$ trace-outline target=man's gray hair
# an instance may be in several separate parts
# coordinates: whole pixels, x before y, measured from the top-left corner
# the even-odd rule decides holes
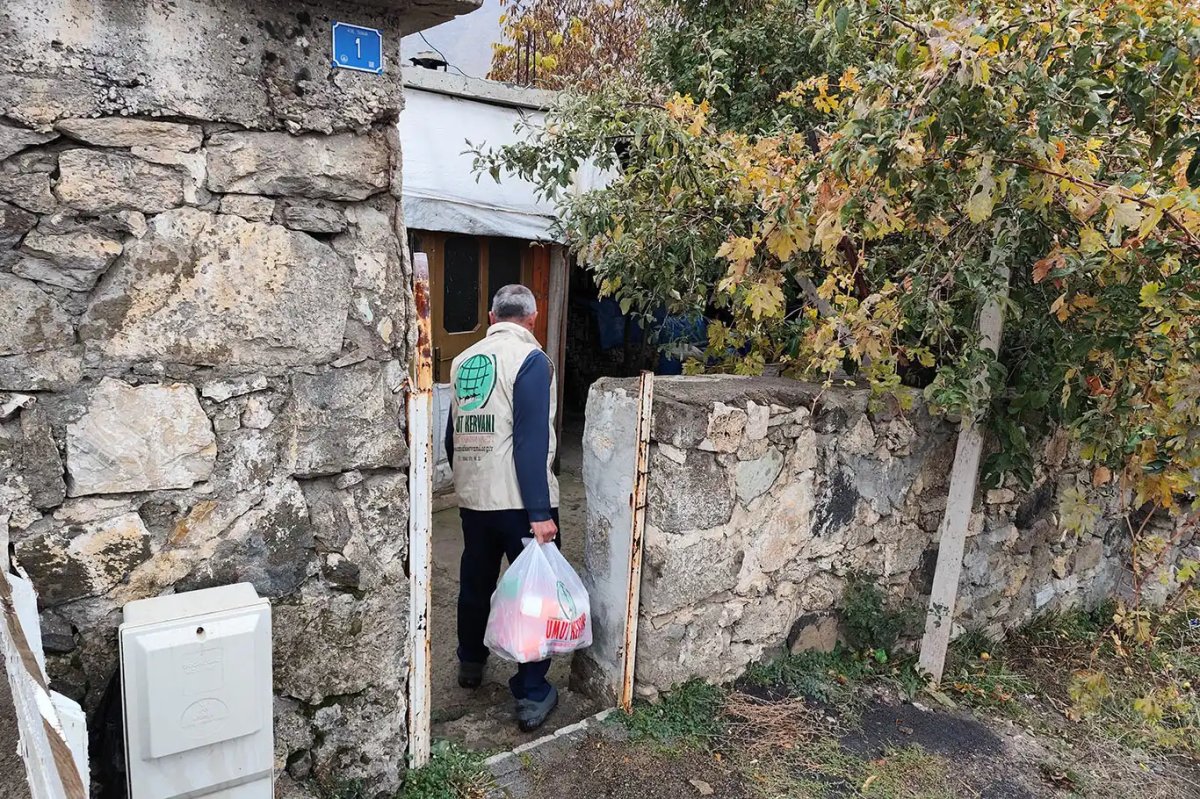
[[[530,289],[522,285],[516,284],[510,284],[499,289],[494,296],[491,310],[498,321],[525,319],[534,315],[537,310],[536,301],[534,295]]]

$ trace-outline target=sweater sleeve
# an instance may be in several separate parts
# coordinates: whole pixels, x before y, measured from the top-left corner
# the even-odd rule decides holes
[[[536,350],[528,356],[518,372],[513,388],[513,455],[516,474],[524,506],[531,522],[550,520],[550,500],[547,470],[549,455],[549,429],[551,370],[550,361],[542,351]]]

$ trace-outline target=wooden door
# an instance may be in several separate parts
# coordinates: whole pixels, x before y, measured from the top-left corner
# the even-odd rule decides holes
[[[541,307],[545,299],[531,283],[534,276],[535,252],[543,247],[530,247],[529,242],[517,239],[419,231],[413,233],[412,250],[427,253],[430,267],[432,312],[431,316],[435,381],[449,383],[451,363],[455,357],[483,338],[488,327],[488,314],[493,296],[504,284],[521,283],[531,287]],[[544,342],[544,334],[538,338]]]

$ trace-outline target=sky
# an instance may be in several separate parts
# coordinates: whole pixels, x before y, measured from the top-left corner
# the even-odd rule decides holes
[[[429,43],[442,52],[452,67],[449,71],[453,73],[460,71],[472,77],[484,78],[490,68],[491,56],[491,44],[500,39],[500,0],[486,0],[480,9],[424,31],[428,44],[418,35],[407,36],[402,41],[402,55],[405,65],[411,63],[407,60],[423,50],[431,50]]]

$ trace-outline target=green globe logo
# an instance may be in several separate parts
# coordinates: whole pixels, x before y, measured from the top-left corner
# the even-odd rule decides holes
[[[469,358],[460,365],[455,378],[455,392],[460,411],[473,411],[485,405],[488,401],[494,388],[496,371],[494,357],[482,354],[478,354]]]
[[[570,620],[576,619],[577,613],[577,607],[570,593],[562,582],[558,580],[557,585],[557,596],[560,607],[563,613],[563,618]]]

